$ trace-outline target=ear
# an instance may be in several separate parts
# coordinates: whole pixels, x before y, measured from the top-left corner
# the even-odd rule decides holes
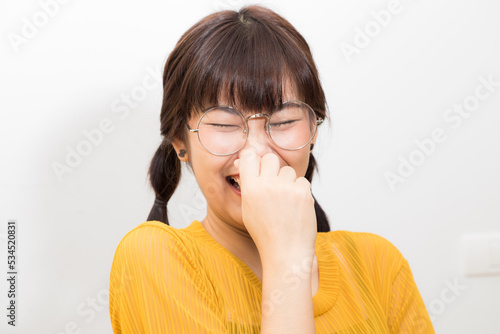
[[[183,141],[178,139],[174,139],[172,142],[172,144],[176,152],[179,159],[180,160],[184,162],[188,162],[189,161],[189,157],[188,155],[186,146]]]

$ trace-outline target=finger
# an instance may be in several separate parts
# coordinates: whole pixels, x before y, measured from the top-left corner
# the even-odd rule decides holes
[[[240,158],[238,163],[239,167],[240,181],[243,186],[248,182],[258,177],[260,173],[260,167],[261,161],[260,157],[254,150],[250,149],[244,149],[240,154]]]
[[[292,181],[293,183],[297,178],[297,176],[295,170],[290,166],[283,166],[280,170],[278,176],[283,179]]]
[[[277,176],[279,172],[280,168],[280,164],[279,159],[277,155],[272,153],[267,153],[262,157],[261,164],[261,175],[264,176]]]
[[[298,185],[301,190],[299,191],[301,198],[302,196],[303,203],[309,203],[314,206],[315,201],[311,191],[311,183],[304,177],[300,177],[295,180],[295,184]]]
[[[311,191],[311,183],[304,177],[299,177],[295,180],[295,184],[299,185],[305,189],[309,190],[310,193]],[[312,197],[312,192],[311,195]]]

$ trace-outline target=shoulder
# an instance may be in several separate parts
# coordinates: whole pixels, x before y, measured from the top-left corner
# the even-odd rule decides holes
[[[183,261],[193,263],[191,256],[187,246],[189,235],[184,231],[158,221],[146,221],[131,230],[122,238],[117,247],[115,253],[114,262],[118,261],[121,259],[144,264],[153,261],[164,261],[167,256],[174,256]]]
[[[405,259],[402,254],[395,245],[385,238],[376,234],[365,232],[353,232],[340,230],[342,231],[333,231],[322,233],[327,242],[338,255],[350,262],[362,263],[366,269],[372,272],[376,272],[380,271],[391,272],[391,276],[396,275],[400,268],[407,264]]]
[[[373,233],[363,232],[355,232],[340,230],[336,231],[333,231],[321,233],[323,237],[334,245],[344,248],[356,249],[363,252],[388,254],[397,256],[401,256],[400,252],[393,243],[381,236]]]
[[[172,242],[182,243],[182,240],[187,237],[185,232],[181,230],[166,224],[159,221],[147,221],[140,224],[136,227],[129,231],[121,240],[118,246],[119,249],[122,245],[126,245],[132,243],[140,243],[145,244],[154,242],[158,242],[160,240],[172,240]]]

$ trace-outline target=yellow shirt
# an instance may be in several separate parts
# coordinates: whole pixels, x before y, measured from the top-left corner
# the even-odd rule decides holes
[[[261,282],[247,265],[211,237],[198,220],[186,228],[178,229],[157,221],[149,221],[141,224],[126,234],[117,247],[111,271],[109,295],[109,310],[114,333],[132,334],[149,333],[232,333],[248,334],[260,332],[262,289]],[[385,239],[374,234],[342,231],[318,232],[315,247],[319,270],[319,285],[317,293],[313,296],[314,320],[317,334],[326,333],[435,333],[407,262],[393,245]]]

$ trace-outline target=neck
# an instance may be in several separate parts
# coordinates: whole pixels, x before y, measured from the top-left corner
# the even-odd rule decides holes
[[[257,277],[261,277],[262,266],[260,256],[257,248],[253,240],[248,232],[245,228],[240,226],[235,223],[229,223],[224,221],[209,211],[207,213],[207,217],[201,221],[201,223],[209,235],[220,244],[244,262],[253,270]]]

